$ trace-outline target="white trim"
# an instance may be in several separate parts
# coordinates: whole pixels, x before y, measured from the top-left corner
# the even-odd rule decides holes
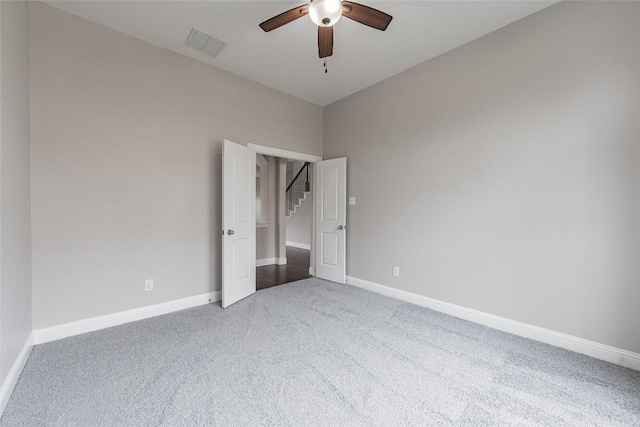
[[[0,416],[1,418],[11,395],[20,376],[29,357],[34,344],[34,337],[33,333],[30,333],[27,339],[0,388]]]
[[[314,268],[315,267],[311,266],[309,268],[309,275],[314,276]]]
[[[431,309],[506,332],[562,348],[636,370],[640,370],[640,354],[551,330],[453,304],[353,277],[347,276],[347,284]]]
[[[76,335],[99,330],[123,324],[198,306],[207,304],[221,300],[221,291],[207,293],[195,296],[143,307],[110,314],[40,329],[33,331],[34,342],[36,345],[45,343]]]
[[[260,267],[270,265],[286,265],[287,263],[287,258],[285,257],[281,258],[275,257],[271,258],[268,258],[256,260],[256,267]]]
[[[273,258],[268,258],[256,260],[256,267],[260,267],[270,265],[276,264],[278,259],[279,258],[271,257]]]
[[[1,337],[2,333],[2,321],[1,323],[2,315],[2,310],[1,308],[2,304],[0,304],[0,386],[3,386],[1,377],[2,373],[2,356],[1,358],[2,352],[2,342]],[[1,288],[1,283],[2,271],[1,267],[2,261],[1,263],[2,255],[2,239],[1,226],[0,229],[0,286]],[[0,187],[0,224],[4,223],[3,222],[1,217],[2,217],[1,213],[2,211],[1,207],[2,203],[1,204],[2,196],[1,198],[2,192]],[[0,419],[2,416],[3,411],[5,407],[1,405],[4,399],[0,399]],[[2,109],[1,107],[2,101],[1,103],[2,96],[0,96],[0,124],[1,122],[1,113]],[[1,152],[2,142],[2,138],[0,138],[0,154]],[[32,227],[31,218],[30,216],[29,223],[29,227]],[[32,258],[30,261],[30,268],[32,273]],[[0,50],[0,58],[2,57],[1,52],[1,47]],[[4,396],[3,394],[0,394],[0,398]],[[29,166],[32,164],[29,160]],[[28,108],[31,109],[30,103]],[[0,47],[2,45],[0,39]],[[1,162],[1,155],[0,157],[0,164]],[[0,11],[3,9],[0,7]],[[27,25],[28,27],[28,20]],[[1,18],[0,21],[1,23]],[[0,33],[1,35],[1,30]],[[30,140],[29,143],[30,145]]]
[[[290,246],[296,248],[308,250],[312,249],[311,248],[310,244],[299,243],[290,241],[286,241],[286,246]]]
[[[314,162],[321,161],[323,157],[302,153],[271,147],[248,143],[246,147],[251,148],[260,154],[273,156],[276,157],[300,161],[310,162]]]

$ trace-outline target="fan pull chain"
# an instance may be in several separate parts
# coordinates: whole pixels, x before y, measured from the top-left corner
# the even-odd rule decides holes
[[[327,60],[325,57],[324,62],[325,73],[329,72],[328,71],[327,68]]]

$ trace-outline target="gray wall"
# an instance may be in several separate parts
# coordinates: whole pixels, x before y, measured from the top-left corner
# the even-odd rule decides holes
[[[277,257],[278,240],[277,202],[278,204],[277,193],[278,182],[277,181],[278,176],[277,158],[270,156],[264,156],[268,166],[267,203],[268,201],[268,225],[265,227],[260,227],[256,229],[256,258],[258,260]]]
[[[0,227],[0,321],[1,365],[0,380],[4,380],[29,336],[31,328],[31,226],[30,175],[29,85],[28,7],[26,2],[15,2],[1,1],[0,6]]]
[[[322,153],[322,107],[297,99],[222,70],[116,32],[39,3],[30,4],[32,140],[33,261],[34,329],[220,290],[221,224],[221,141],[226,138],[239,143],[253,143],[318,155]],[[155,279],[155,291],[144,292],[144,279]]]
[[[562,2],[331,105],[325,109],[324,158],[349,157],[348,194],[357,197],[357,205],[348,207],[348,275],[629,350],[640,351],[640,211],[639,89],[640,79],[640,3]],[[401,268],[400,278],[392,277],[392,266]]]
[[[287,186],[291,183],[293,179],[304,165],[306,163],[302,161],[291,161],[287,163],[287,175],[286,182]]]

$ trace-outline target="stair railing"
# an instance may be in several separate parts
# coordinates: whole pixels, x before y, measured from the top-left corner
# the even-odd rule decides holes
[[[309,171],[310,163],[306,161],[302,168],[301,168],[288,186],[286,192],[286,216],[290,217],[292,212],[299,203],[300,199],[304,198],[305,192],[310,191]]]

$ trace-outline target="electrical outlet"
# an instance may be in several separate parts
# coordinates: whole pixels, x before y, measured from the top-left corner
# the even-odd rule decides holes
[[[400,271],[399,267],[393,267],[393,271],[392,273],[394,277],[399,277],[400,275]]]
[[[153,279],[147,279],[149,280],[145,280],[145,291],[152,291],[154,288],[154,283]]]
[[[349,205],[356,205],[356,198],[354,197],[349,197],[348,202]]]

